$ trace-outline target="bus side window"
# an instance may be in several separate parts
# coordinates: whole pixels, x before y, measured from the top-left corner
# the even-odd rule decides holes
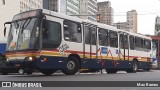
[[[43,22],[42,34],[42,38],[43,40],[42,41],[43,45],[42,43],[42,48],[48,49],[52,48],[56,48],[60,45],[61,41],[61,24],[57,22],[46,20]]]
[[[130,43],[130,49],[133,50],[134,50],[135,46],[135,42],[134,44],[135,40],[133,36],[131,36],[129,37]]]
[[[135,37],[135,49],[141,51],[143,51],[143,41],[145,40],[141,39],[143,38]]]
[[[96,32],[96,28],[94,27],[84,26],[85,28],[84,32],[85,30],[85,43],[87,44],[96,45],[96,37],[97,39]]]
[[[66,41],[77,42],[79,43],[82,42],[82,38],[81,29],[81,24],[79,23],[74,22],[66,20],[64,22],[64,27],[63,25],[64,29],[64,38]]]
[[[151,42],[148,40],[144,40],[144,48],[148,50],[152,49],[151,48]]]
[[[110,45],[109,44],[108,39],[108,30],[104,29],[99,29],[99,45],[106,46]]]
[[[118,45],[118,37],[117,32],[113,31],[110,31],[109,34],[109,39],[110,43],[109,41],[111,47],[116,47],[117,49]]]

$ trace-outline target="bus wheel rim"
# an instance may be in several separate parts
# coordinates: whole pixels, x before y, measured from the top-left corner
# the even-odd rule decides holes
[[[69,70],[73,70],[74,69],[76,65],[74,61],[68,61],[67,66],[67,67]]]

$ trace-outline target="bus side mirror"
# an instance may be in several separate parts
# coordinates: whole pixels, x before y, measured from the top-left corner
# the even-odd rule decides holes
[[[6,36],[6,26],[5,25],[7,24],[11,24],[11,22],[5,22],[4,25],[4,37]]]
[[[4,38],[6,35],[6,26],[4,29]]]

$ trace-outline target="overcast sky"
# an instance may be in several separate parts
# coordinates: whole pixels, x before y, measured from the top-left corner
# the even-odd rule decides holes
[[[160,17],[160,0],[96,0],[99,2],[106,1],[110,1],[111,3],[111,5],[114,10],[114,22],[125,22],[126,20],[126,12],[131,10],[133,9],[137,10],[138,16],[138,33],[147,34],[153,35],[154,33],[154,29],[155,19],[158,14]]]

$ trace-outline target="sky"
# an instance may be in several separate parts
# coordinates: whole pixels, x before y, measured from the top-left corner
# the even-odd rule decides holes
[[[159,14],[160,17],[160,0],[96,0],[99,2],[105,1],[109,1],[111,2],[111,6],[114,10],[114,23],[119,22],[119,21],[122,22],[126,22],[126,13],[127,11],[136,10],[138,15],[138,33],[145,34],[147,34],[154,35],[154,31],[155,19]]]

